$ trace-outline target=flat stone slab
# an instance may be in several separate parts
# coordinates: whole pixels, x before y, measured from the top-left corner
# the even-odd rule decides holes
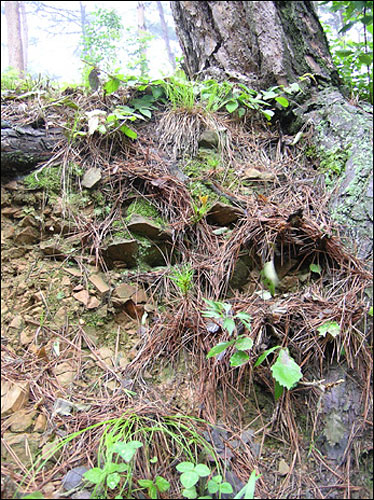
[[[138,249],[138,242],[134,239],[118,239],[107,245],[107,247],[103,248],[103,255],[108,264],[114,265],[112,264],[116,261],[125,263],[127,266],[132,267],[136,265],[136,260]]]
[[[229,224],[238,220],[244,213],[242,209],[225,204],[220,202],[216,202],[210,209],[208,213],[206,218],[208,223],[217,225],[221,226],[225,226]]]
[[[149,219],[137,214],[132,214],[129,222],[127,226],[129,230],[142,236],[145,236],[152,240],[171,240],[171,231],[167,229],[163,229],[157,224],[150,219]]]

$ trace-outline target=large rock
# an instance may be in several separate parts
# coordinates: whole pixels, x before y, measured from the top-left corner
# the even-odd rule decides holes
[[[124,264],[128,267],[134,267],[136,264],[136,260],[138,249],[138,242],[134,239],[117,239],[107,245],[103,250],[103,256],[107,264],[110,268],[114,267],[116,262],[122,264]]]

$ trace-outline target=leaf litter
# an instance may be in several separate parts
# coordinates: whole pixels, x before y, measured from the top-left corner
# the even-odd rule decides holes
[[[348,251],[327,210],[328,198],[321,178],[310,165],[300,144],[291,146],[283,142],[277,131],[254,117],[241,124],[224,116],[167,115],[162,108],[151,121],[137,126],[138,139],[135,143],[117,132],[108,137],[92,134],[90,138],[62,143],[44,170],[57,163],[62,164],[60,194],[31,190],[19,183],[2,186],[3,271],[2,310],[5,325],[2,340],[2,374],[7,384],[28,387],[28,400],[8,396],[7,406],[14,414],[30,406],[47,419],[47,429],[35,423],[33,435],[38,448],[59,438],[77,433],[73,442],[60,448],[58,460],[49,460],[41,470],[31,474],[9,444],[8,419],[4,419],[5,460],[2,465],[3,477],[25,489],[57,492],[68,471],[81,466],[95,466],[103,429],[94,425],[123,416],[125,412],[161,420],[180,414],[199,418],[200,433],[225,428],[212,443],[224,442],[230,451],[230,459],[221,458],[235,482],[245,484],[254,468],[262,473],[255,490],[260,498],[300,498],[308,493],[317,498],[334,498],[335,491],[352,497],[366,495],[364,486],[352,482],[351,460],[363,451],[353,447],[354,436],[363,436],[371,417],[372,403],[370,388],[372,357],[367,341],[370,332],[365,291],[372,279],[367,265]],[[103,250],[117,220],[124,229],[126,209],[132,199],[145,200],[160,212],[172,234],[171,244],[163,248],[164,266],[143,268],[116,262],[109,267]],[[342,452],[343,462],[332,466],[316,449],[308,449],[319,426],[321,394],[334,387],[323,381],[329,364],[344,363],[346,373],[356,380],[363,408]],[[208,200],[234,205],[238,210],[232,222],[220,224],[205,217],[193,223],[195,197],[188,177],[182,172],[189,157],[183,157],[184,149],[197,156],[199,135],[205,127],[226,127],[229,141],[222,147],[219,166],[203,173],[200,182],[208,191]],[[206,360],[206,355],[215,344],[232,340],[218,322],[213,329],[202,313],[206,299],[229,302],[234,313],[248,312],[252,316],[250,338],[253,343],[248,363],[236,369],[229,366],[230,355]],[[253,367],[259,355],[276,344],[289,351],[304,375],[301,383],[274,403],[270,363]],[[21,125],[39,122],[42,112],[49,123],[69,129],[76,107],[44,106],[41,98],[5,102],[5,117]],[[69,201],[76,191],[81,199],[88,196],[72,169],[72,162],[84,171],[100,169],[99,196],[76,209]],[[176,262],[189,263],[193,272],[193,291],[182,295],[169,276]],[[113,97],[85,96],[76,90],[69,96],[84,113],[104,108]],[[273,260],[280,280],[279,289],[268,295],[259,274],[265,263]],[[153,443],[154,451],[176,493],[176,474],[170,466],[174,454],[162,454],[165,436]],[[146,297],[145,303],[126,296],[115,308],[111,301],[111,290],[123,283],[133,286]],[[93,281],[98,272],[110,289],[109,295],[100,294]],[[36,227],[36,233],[16,238],[22,223]],[[61,235],[49,252],[39,246],[56,233]],[[135,463],[139,479],[146,464],[144,456]],[[326,325],[338,325],[332,338]],[[248,441],[239,438],[245,431],[253,434]],[[157,132],[157,122],[168,124]],[[303,427],[300,415],[309,423]]]

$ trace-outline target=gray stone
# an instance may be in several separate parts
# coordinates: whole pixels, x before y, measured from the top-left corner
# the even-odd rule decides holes
[[[85,188],[89,189],[93,187],[100,181],[102,177],[101,170],[98,168],[93,167],[88,170],[84,175],[82,181],[82,186]]]
[[[170,230],[166,229],[163,229],[157,224],[151,220],[137,214],[132,214],[127,226],[129,230],[135,233],[146,237],[152,240],[171,240],[172,235]]]
[[[211,129],[206,129],[201,135],[199,139],[199,147],[211,149],[218,148],[219,144],[219,134],[217,130]]]
[[[70,490],[78,487],[82,485],[83,483],[83,477],[84,473],[88,470],[85,466],[78,466],[68,471],[62,481],[62,485],[65,491],[69,491]]]

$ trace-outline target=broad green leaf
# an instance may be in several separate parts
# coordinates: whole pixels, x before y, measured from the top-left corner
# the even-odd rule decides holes
[[[37,491],[26,495],[22,497],[22,499],[35,500],[40,500],[45,498],[41,491]]]
[[[157,463],[158,459],[157,456],[154,456],[154,457],[150,459],[150,463]]]
[[[221,484],[219,490],[220,488],[220,492],[226,494],[231,494],[233,491],[233,489],[230,483],[226,482],[225,482]]]
[[[265,116],[268,121],[270,121],[273,116],[274,116],[274,112],[270,110],[261,110],[262,114]]]
[[[116,471],[115,473],[109,474],[106,481],[107,484],[110,489],[115,489],[118,484],[119,484],[121,477]]]
[[[280,97],[276,97],[275,99],[281,106],[286,108],[287,107],[289,106],[289,102],[285,97],[279,96]]]
[[[251,329],[251,323],[250,323],[252,318],[251,317],[249,314],[243,311],[238,313],[237,313],[235,317],[239,319],[245,326],[250,332]]]
[[[241,118],[245,115],[246,111],[244,108],[239,108],[238,110],[238,114],[239,118]]]
[[[100,468],[95,467],[85,472],[83,475],[84,478],[95,484],[99,484],[103,481],[104,481],[106,474],[101,468]]]
[[[291,93],[289,94],[295,93],[300,91],[301,89],[300,85],[296,82],[294,82],[288,87],[284,89],[286,93]]]
[[[219,490],[219,484],[216,482],[212,480],[210,480],[207,485],[209,493],[214,494]]]
[[[325,337],[328,332],[334,339],[340,332],[340,327],[338,323],[334,321],[329,321],[317,328],[318,333],[319,331],[319,336]]]
[[[353,54],[353,51],[349,49],[340,49],[335,51],[335,54],[341,57],[345,57],[349,56]]]
[[[275,382],[274,393],[275,401],[276,401],[280,398],[283,393],[283,388],[276,380]]]
[[[204,464],[197,464],[195,467],[194,471],[201,477],[204,477],[209,476],[209,475],[211,472],[209,468]]]
[[[115,452],[119,454],[126,462],[130,462],[130,461],[133,457],[135,454],[137,449],[143,446],[142,442],[136,441],[131,441],[127,443],[121,442],[119,442],[115,443],[113,447],[113,452]]]
[[[373,307],[372,305],[369,309],[368,313],[372,318],[373,316]]]
[[[156,99],[160,98],[163,94],[164,96],[164,89],[160,86],[154,86],[152,85],[151,89],[153,97]],[[155,83],[154,81],[153,84]]]
[[[229,335],[233,335],[232,334],[235,329],[235,323],[234,319],[230,318],[225,318],[223,323],[222,327],[228,331]]]
[[[152,115],[151,111],[148,109],[143,108],[139,110],[140,112],[141,113],[148,118],[151,119]]]
[[[260,355],[256,362],[254,366],[255,367],[259,366],[265,359],[268,355],[276,350],[281,348],[281,346],[275,346],[265,351],[264,352],[262,355]]]
[[[249,355],[243,351],[239,350],[231,356],[230,361],[230,365],[233,366],[240,366],[245,363],[249,360]]]
[[[182,494],[185,498],[192,499],[196,499],[197,497],[197,492],[195,487],[191,487],[193,488],[187,488],[182,490]]]
[[[215,356],[219,354],[225,350],[236,341],[233,340],[228,342],[223,342],[218,344],[211,349],[208,353],[206,357],[206,359],[208,359]]]
[[[121,463],[117,464],[117,472],[123,472],[128,471],[129,467],[129,465],[125,463]]]
[[[182,462],[176,466],[176,469],[180,472],[194,471],[195,466],[192,462]]]
[[[153,485],[153,481],[148,479],[139,479],[138,482],[139,486],[146,488],[147,488]]]
[[[120,128],[120,129],[124,134],[133,139],[135,139],[137,138],[137,134],[136,132],[125,125],[122,125]]]
[[[118,468],[119,464],[112,462],[106,462],[105,466],[104,467],[104,471],[106,474],[110,474],[118,471]]]
[[[199,480],[199,475],[194,471],[186,471],[188,472],[183,472],[181,476],[180,475],[180,480],[182,484],[186,489],[191,488],[196,485],[196,484]]]
[[[360,54],[358,58],[361,63],[369,66],[372,64],[373,60],[373,58],[372,54]]]
[[[278,95],[279,94],[273,91],[263,91],[262,94],[262,98],[265,100],[271,99],[277,97]]]
[[[310,264],[309,269],[313,272],[319,274],[321,274],[321,267],[317,264]]]
[[[161,492],[166,492],[170,487],[170,483],[164,478],[160,476],[157,476],[155,482],[156,485],[158,490]]]
[[[230,113],[232,113],[238,108],[239,104],[237,100],[230,100],[226,105],[226,110]]]
[[[154,499],[155,500],[158,498],[157,489],[157,488],[153,483],[148,489],[148,494],[152,500]]]
[[[251,338],[242,336],[238,338],[235,343],[235,346],[237,349],[242,351],[251,349],[253,346],[253,341]]]
[[[281,349],[278,356],[277,360],[271,368],[272,373],[274,378],[280,385],[290,389],[302,378],[302,374],[300,366],[297,364],[289,354],[288,349]]]
[[[111,78],[109,81],[104,84],[103,88],[106,95],[112,94],[114,92],[119,88],[121,81],[116,78]]]

